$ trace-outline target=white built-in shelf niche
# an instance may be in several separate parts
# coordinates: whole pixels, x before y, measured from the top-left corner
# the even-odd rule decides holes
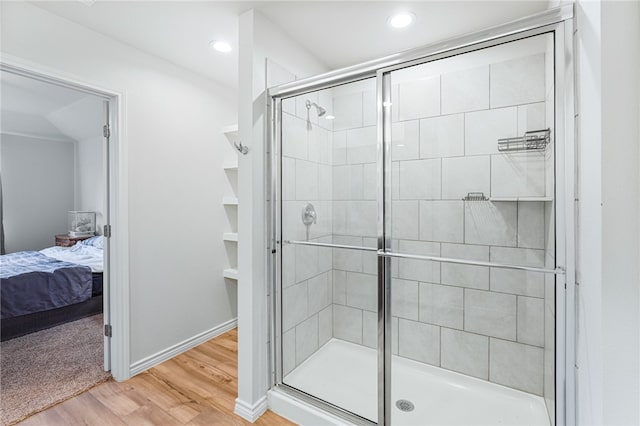
[[[236,216],[229,219],[232,227],[231,232],[225,232],[222,237],[225,244],[226,249],[233,252],[227,254],[231,264],[228,268],[223,270],[223,276],[228,279],[238,281],[237,256],[237,245],[238,237],[237,230],[232,228],[237,227],[237,208],[239,201],[236,194],[224,196],[222,202],[228,214]],[[238,160],[236,155],[233,162],[229,162],[223,166],[225,173],[231,184],[231,187],[237,190],[237,184]],[[234,143],[240,143],[237,125],[232,125],[223,128],[222,131],[227,139],[234,149],[235,154],[240,154],[236,151]]]

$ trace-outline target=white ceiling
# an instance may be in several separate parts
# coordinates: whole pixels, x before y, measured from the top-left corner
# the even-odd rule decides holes
[[[202,1],[135,1],[119,2],[99,0],[90,6],[80,1],[67,1],[35,2],[42,8],[130,45],[158,56],[231,87],[237,87],[238,16],[245,11],[255,7],[331,69],[339,68],[509,21],[547,9],[547,0],[535,1],[424,1],[420,2],[378,1],[286,1],[282,2],[260,1],[232,1],[224,2]],[[388,17],[398,11],[410,11],[416,15],[416,23],[405,30],[395,30],[386,25]],[[215,38],[229,41],[235,50],[226,55],[211,51],[207,43]]]

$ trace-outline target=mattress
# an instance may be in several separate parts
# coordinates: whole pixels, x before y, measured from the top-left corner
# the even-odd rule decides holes
[[[0,318],[4,319],[62,307],[86,301],[92,297],[93,283],[92,272],[90,267],[62,261],[46,256],[40,252],[28,251],[0,256],[0,303],[1,307]]]

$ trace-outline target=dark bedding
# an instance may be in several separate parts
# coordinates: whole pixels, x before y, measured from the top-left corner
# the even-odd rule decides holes
[[[92,298],[93,288],[92,272],[89,267],[61,261],[46,256],[38,252],[30,251],[13,253],[6,255],[0,256],[0,282],[1,292],[0,297],[1,307],[0,318],[5,319],[28,314],[50,310],[87,301]],[[99,282],[100,290],[103,285]]]

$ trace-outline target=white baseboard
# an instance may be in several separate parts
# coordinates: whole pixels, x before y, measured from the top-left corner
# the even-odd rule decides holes
[[[267,397],[264,396],[257,401],[254,405],[249,404],[237,398],[234,411],[236,414],[252,423],[256,421],[261,415],[265,413],[268,407]]]
[[[194,336],[159,352],[134,363],[130,367],[130,377],[136,375],[186,351],[226,332],[238,326],[236,317],[211,329]]]

